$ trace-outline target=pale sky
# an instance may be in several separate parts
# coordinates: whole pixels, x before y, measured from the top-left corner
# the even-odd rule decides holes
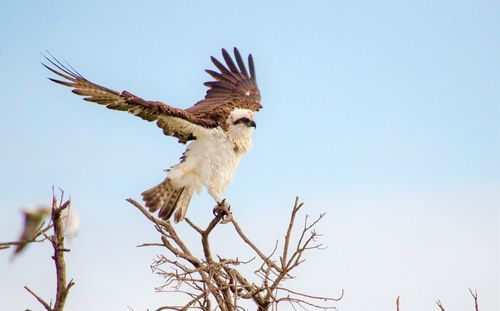
[[[314,1],[175,2],[95,1],[78,2],[2,1],[0,11],[0,241],[17,239],[23,222],[20,211],[24,205],[50,202],[52,184],[70,194],[81,216],[81,232],[67,256],[68,275],[76,280],[67,302],[67,310],[145,310],[171,303],[170,295],[153,292],[162,280],[150,272],[149,264],[161,250],[134,247],[158,239],[154,229],[124,198],[140,198],[140,193],[164,179],[163,170],[176,163],[184,147],[164,134],[152,123],[87,102],[45,79],[52,75],[39,64],[45,50],[69,62],[88,79],[116,90],[126,89],[142,97],[186,108],[204,96],[203,83],[210,78],[203,70],[212,67],[209,55],[220,57],[220,48],[238,47],[243,54],[253,53],[264,109],[257,113],[253,149],[244,158],[226,195],[241,226],[261,246],[271,252],[275,239],[282,237],[294,197],[299,194],[309,215],[328,214],[318,228],[328,249],[310,254],[291,286],[315,294],[335,296],[344,288],[346,297],[335,305],[340,311],[392,310],[396,296],[401,295],[401,311],[433,310],[439,298],[449,310],[474,310],[468,288],[478,289],[481,310],[500,310],[500,139],[498,14],[500,6],[496,1]],[[0,310],[43,309],[22,287],[26,284],[46,298],[53,297],[55,281],[49,245],[36,244],[10,264],[11,251],[0,251]],[[217,254],[249,254],[228,227],[221,226],[214,236]],[[203,225],[212,217],[213,200],[205,193],[194,197],[187,216]],[[185,232],[186,224],[179,224],[179,231]]]

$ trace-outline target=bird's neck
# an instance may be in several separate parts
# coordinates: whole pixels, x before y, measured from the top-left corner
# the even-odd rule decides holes
[[[251,135],[253,131],[253,128],[248,128],[240,129],[236,127],[228,130],[227,135],[228,139],[234,144],[234,150],[238,155],[242,155],[249,151],[252,146]]]

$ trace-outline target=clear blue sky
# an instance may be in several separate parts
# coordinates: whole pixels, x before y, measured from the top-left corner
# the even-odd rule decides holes
[[[86,102],[45,78],[51,75],[39,63],[45,50],[69,62],[90,80],[117,90],[126,89],[142,97],[186,108],[204,96],[203,82],[209,78],[202,69],[212,68],[209,55],[220,56],[220,48],[237,46],[243,54],[253,53],[264,107],[258,114],[253,150],[244,158],[226,195],[241,223],[261,245],[271,233],[278,237],[295,194],[304,200],[310,214],[328,212],[320,229],[329,248],[321,254],[311,254],[301,273],[304,282],[297,285],[311,292],[334,295],[343,287],[347,296],[338,305],[339,310],[388,310],[399,294],[405,311],[432,309],[435,299],[441,299],[450,310],[471,310],[467,287],[478,288],[484,310],[500,308],[500,235],[499,228],[500,142],[499,41],[498,2],[490,1],[258,1],[233,2],[111,1],[64,2],[2,1],[0,7],[0,240],[15,240],[21,228],[20,208],[25,204],[50,201],[51,185],[64,187],[82,216],[82,230],[68,259],[71,275],[77,282],[68,301],[69,310],[127,310],[127,305],[139,311],[161,305],[169,297],[152,291],[162,281],[149,273],[149,265],[157,250],[135,249],[135,245],[156,239],[155,231],[123,200],[128,197],[139,198],[139,193],[163,179],[163,170],[176,162],[183,147],[161,133],[154,124]],[[39,308],[21,286],[30,285],[49,298],[54,283],[48,249],[36,244],[11,265],[8,251],[0,252],[0,304],[0,309]],[[209,219],[213,203],[206,192],[193,200],[187,216],[204,223]]]

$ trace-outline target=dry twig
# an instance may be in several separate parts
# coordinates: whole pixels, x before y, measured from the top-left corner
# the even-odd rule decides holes
[[[443,305],[439,299],[438,301],[436,301],[437,306],[438,306],[441,311],[446,311]]]
[[[311,295],[292,290],[284,286],[284,282],[292,277],[290,273],[303,262],[303,255],[306,251],[323,248],[321,244],[317,243],[318,235],[314,228],[325,214],[321,214],[316,220],[310,222],[307,215],[296,244],[292,246],[292,236],[296,217],[303,204],[296,198],[284,239],[284,245],[278,258],[274,259],[278,244],[270,255],[266,255],[244,232],[234,217],[223,218],[230,213],[219,207],[218,213],[204,229],[186,218],[186,223],[199,235],[203,256],[196,257],[182,240],[170,222],[160,220],[151,215],[142,205],[132,199],[126,199],[153,223],[156,229],[161,235],[162,244],[170,254],[166,256],[160,255],[152,265],[153,272],[163,277],[165,281],[163,285],[157,288],[158,291],[182,293],[188,298],[184,306],[163,306],[156,310],[183,310],[194,309],[211,311],[215,309],[224,311],[245,310],[241,305],[241,301],[246,301],[254,304],[261,311],[273,309],[281,302],[289,302],[294,309],[296,306],[306,310],[311,309],[334,309],[331,303],[340,300],[344,293],[339,298],[323,297]],[[233,259],[218,256],[214,257],[210,242],[210,235],[219,223],[231,223],[236,233],[241,239],[256,255],[260,260],[260,266],[254,275],[244,275],[239,266],[247,264],[256,258],[246,261],[242,261],[237,258]],[[159,243],[145,243],[139,246],[159,246]],[[250,281],[251,277],[258,282]],[[165,264],[168,268],[164,269]]]
[[[478,295],[477,290],[471,291],[473,290],[469,288],[469,291],[472,296],[474,300],[475,306],[475,311],[479,311],[478,302]]]
[[[31,243],[38,243],[43,242],[47,240],[46,235],[45,237],[46,232],[53,228],[53,223],[49,223],[45,226],[46,225],[42,222],[41,226],[37,230],[33,238],[26,240],[22,240],[6,242],[0,242],[0,250],[7,249],[11,247],[12,246],[16,246],[23,245]]]
[[[475,307],[475,311],[479,311],[478,302],[478,295],[477,290],[471,291],[473,290],[469,288],[469,291],[472,296],[474,300]],[[438,301],[436,301],[437,306],[439,307],[440,311],[446,311],[443,305],[439,299]]]

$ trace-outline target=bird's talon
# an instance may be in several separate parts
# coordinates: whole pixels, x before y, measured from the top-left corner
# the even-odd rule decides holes
[[[226,199],[221,200],[223,201],[217,202],[217,204],[213,210],[214,216],[222,215],[222,218],[221,223],[224,224],[230,222],[232,219],[232,214],[230,210],[230,204],[227,203]]]
[[[232,213],[230,212],[226,214],[223,218],[220,223],[222,224],[226,224],[232,221],[233,219]]]

